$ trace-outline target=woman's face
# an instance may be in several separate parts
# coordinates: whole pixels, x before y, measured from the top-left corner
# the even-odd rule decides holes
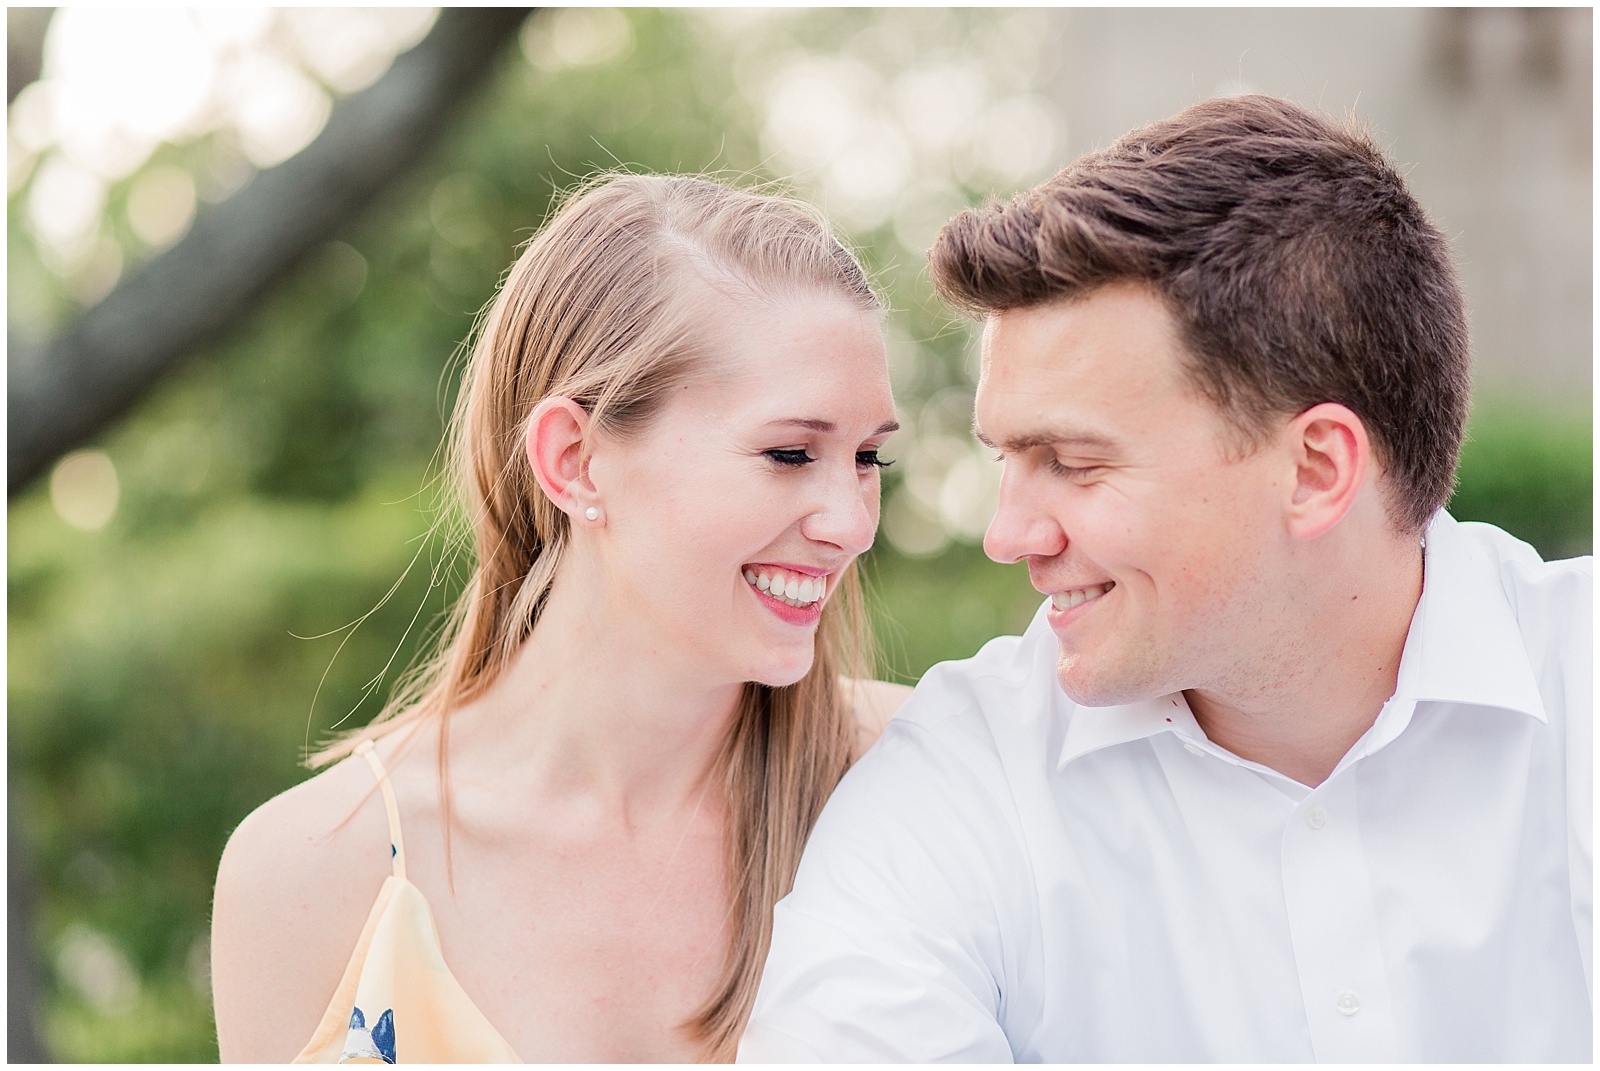
[[[596,541],[614,620],[625,621],[657,654],[710,683],[754,680],[776,686],[797,682],[810,669],[820,614],[848,564],[873,543],[879,516],[879,449],[897,427],[879,318],[837,295],[818,292],[758,303],[721,298],[709,310],[720,339],[706,373],[677,389],[641,435],[595,448],[589,470],[606,516]]]

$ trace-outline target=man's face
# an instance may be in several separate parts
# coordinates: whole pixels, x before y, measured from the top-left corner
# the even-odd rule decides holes
[[[1090,707],[1124,703],[1190,688],[1229,688],[1271,634],[1281,598],[1269,597],[1287,549],[1282,506],[1291,491],[1279,452],[1267,447],[1242,456],[1224,416],[1183,377],[1183,350],[1174,322],[1159,299],[1142,287],[1118,283],[1073,301],[994,314],[986,326],[975,422],[980,438],[999,449],[1004,466],[998,510],[984,540],[987,555],[999,562],[1026,561],[1034,587],[1053,598],[1047,615],[1060,643],[1059,682],[1070,698]]]

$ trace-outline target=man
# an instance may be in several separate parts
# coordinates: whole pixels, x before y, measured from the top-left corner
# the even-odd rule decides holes
[[[1207,101],[1085,157],[1036,189],[952,220],[929,255],[936,284],[951,302],[986,318],[974,428],[1004,464],[999,502],[984,547],[999,562],[1024,562],[1046,602],[1023,636],[993,640],[972,660],[932,668],[876,748],[846,777],[816,826],[791,895],[777,906],[772,947],[740,1059],[972,1061],[1590,1060],[1592,1024],[1592,560],[1542,563],[1533,549],[1491,526],[1458,523],[1446,514],[1468,400],[1466,320],[1446,244],[1370,140],[1286,102],[1259,96]]]

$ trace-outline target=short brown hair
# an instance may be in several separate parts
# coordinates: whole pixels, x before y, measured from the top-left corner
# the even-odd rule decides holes
[[[1085,155],[1037,187],[957,216],[944,226],[928,256],[935,285],[945,298],[974,316],[1078,297],[1111,282],[1143,281],[1164,299],[1191,355],[1190,378],[1251,442],[1259,442],[1274,419],[1329,401],[1346,405],[1363,420],[1386,475],[1389,514],[1399,528],[1419,532],[1452,492],[1469,397],[1469,350],[1463,301],[1447,244],[1369,136],[1352,123],[1342,127],[1292,103],[1261,95],[1208,100],[1124,136],[1108,147]]]

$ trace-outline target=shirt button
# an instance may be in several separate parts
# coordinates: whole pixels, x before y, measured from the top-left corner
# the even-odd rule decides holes
[[[1193,755],[1204,757],[1207,753],[1202,748],[1192,743],[1185,743],[1183,747]]]
[[[1321,806],[1313,806],[1306,812],[1305,821],[1312,830],[1320,830],[1326,825],[1327,813]],[[1355,1000],[1352,994],[1351,999]],[[1341,1001],[1345,998],[1341,997]]]
[[[1353,991],[1345,990],[1337,996],[1335,1004],[1338,1011],[1345,1016],[1353,1016],[1359,1012],[1360,1006],[1358,997]]]

